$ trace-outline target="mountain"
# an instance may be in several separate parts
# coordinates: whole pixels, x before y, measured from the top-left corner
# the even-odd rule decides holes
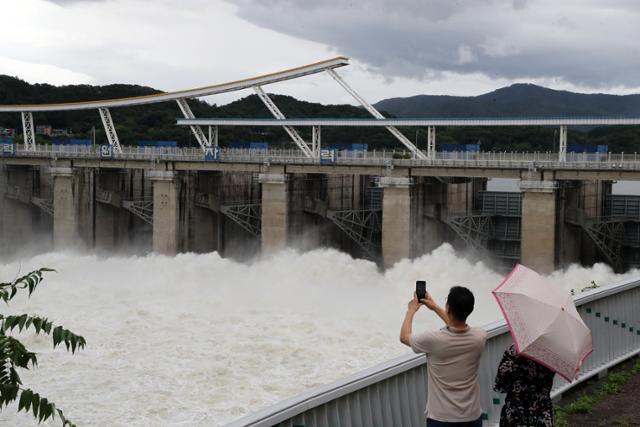
[[[640,95],[583,94],[549,89],[531,84],[515,84],[482,95],[470,97],[420,95],[411,97],[385,99],[375,104],[376,108],[398,117],[477,117],[606,116],[640,116]],[[482,143],[482,150],[511,151],[556,151],[558,142],[557,129],[552,127],[458,127],[438,128],[437,143]],[[610,126],[605,127],[569,129],[569,144],[599,144],[608,145],[610,151],[630,153],[640,152],[640,126]]]
[[[609,116],[640,116],[640,95],[631,95],[585,94],[554,90],[531,84],[515,84],[481,95],[472,97],[421,95],[403,98],[392,98],[383,100],[375,104],[376,109],[384,110],[399,117],[482,117],[505,116]]]

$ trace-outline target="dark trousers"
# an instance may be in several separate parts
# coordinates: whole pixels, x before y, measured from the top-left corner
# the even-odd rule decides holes
[[[439,421],[427,418],[426,427],[482,427],[482,420],[480,416],[477,420],[465,422],[447,422]]]

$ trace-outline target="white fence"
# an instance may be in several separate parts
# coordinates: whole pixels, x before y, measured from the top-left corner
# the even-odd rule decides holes
[[[560,163],[557,153],[549,152],[438,152],[435,159],[420,160],[411,158],[410,153],[403,151],[338,151],[335,164],[340,165],[426,167],[528,168],[538,166],[555,169],[605,169],[640,170],[640,157],[635,153],[567,153],[566,161]],[[321,159],[305,157],[298,149],[244,149],[222,148],[220,152],[220,161],[224,163],[295,164],[319,164]],[[199,148],[144,147],[122,146],[122,154],[114,154],[114,160],[178,161],[205,162],[203,151]],[[100,159],[100,146],[48,145],[37,145],[35,151],[26,151],[23,146],[17,145],[16,157],[27,157],[61,159]]]
[[[427,395],[425,375],[426,358],[422,355],[409,354],[384,363],[328,385],[312,390],[230,423],[228,427],[250,426],[255,427],[277,426],[288,427],[300,426],[309,427],[391,426],[425,426],[425,420],[423,414]],[[579,313],[591,329],[594,339],[594,351],[584,364],[579,378],[570,384],[557,376],[552,395],[557,396],[579,383],[640,352],[640,280],[633,280],[586,292],[575,298]],[[497,425],[504,396],[493,391],[493,381],[504,350],[511,344],[512,339],[503,320],[486,326],[488,338],[480,369],[481,400],[485,425]]]

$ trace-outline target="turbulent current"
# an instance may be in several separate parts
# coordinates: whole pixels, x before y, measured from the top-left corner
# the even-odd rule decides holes
[[[23,375],[23,382],[56,403],[77,425],[104,426],[159,425],[182,426],[219,425],[306,390],[353,373],[409,351],[398,342],[400,324],[416,280],[425,279],[434,298],[443,305],[449,286],[461,284],[470,287],[476,295],[476,309],[469,322],[478,326],[500,318],[499,311],[489,292],[504,278],[481,263],[472,263],[460,257],[446,244],[430,254],[414,260],[405,260],[383,273],[375,265],[332,250],[318,250],[306,253],[288,251],[246,265],[218,257],[216,253],[201,255],[185,254],[172,258],[161,256],[99,258],[92,255],[64,253],[42,254],[20,264],[0,262],[0,281],[8,281],[20,274],[42,266],[56,268],[31,298],[17,297],[7,310],[44,315],[87,338],[87,348],[73,356],[63,350],[52,350],[49,338],[24,334],[27,347],[38,352],[39,368]],[[602,264],[589,269],[572,267],[551,277],[568,288],[582,288],[594,280],[601,285],[624,279]],[[0,424],[32,426],[33,417],[15,414],[15,406],[0,412]],[[434,315],[422,308],[415,319],[416,328],[439,325]]]

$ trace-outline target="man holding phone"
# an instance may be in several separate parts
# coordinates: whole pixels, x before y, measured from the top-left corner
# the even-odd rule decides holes
[[[426,408],[427,427],[443,427],[447,426],[468,427],[482,427],[480,400],[480,391],[478,373],[480,360],[486,341],[485,329],[467,326],[466,319],[473,310],[475,300],[470,290],[464,287],[456,286],[451,288],[444,309],[437,304],[426,290],[424,282],[418,281],[416,285],[416,292],[413,299],[408,303],[408,307],[400,334],[400,342],[412,348],[415,353],[425,353],[427,358],[427,372],[428,396]],[[444,328],[412,334],[413,317],[422,304],[439,316],[445,324]]]

